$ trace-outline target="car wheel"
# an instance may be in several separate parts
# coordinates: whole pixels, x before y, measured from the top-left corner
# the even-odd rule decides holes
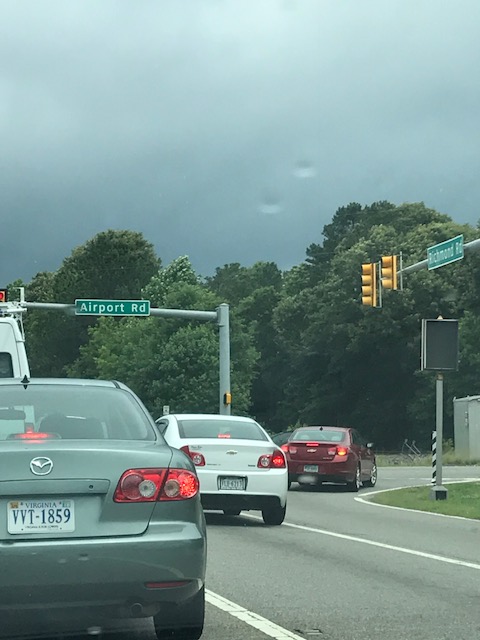
[[[363,485],[369,487],[373,487],[376,485],[377,479],[377,466],[375,462],[374,461],[370,474],[369,479],[363,482]]]
[[[240,515],[241,511],[242,510],[228,509],[224,509],[223,512],[225,516],[236,516]]]
[[[262,510],[262,515],[265,525],[281,525],[285,519],[286,511],[286,504],[283,508],[279,505],[275,505]]]
[[[172,609],[173,613],[167,612],[160,612],[153,618],[156,636],[158,640],[199,640],[203,632],[205,609],[205,587],[201,587],[203,588],[191,599],[177,608]]]
[[[347,482],[346,487],[347,487],[347,491],[354,492],[358,492],[361,485],[361,470],[360,465],[357,465],[355,474],[354,478],[351,482]]]

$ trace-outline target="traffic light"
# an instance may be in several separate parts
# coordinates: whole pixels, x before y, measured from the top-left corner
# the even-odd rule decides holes
[[[398,289],[398,279],[397,275],[398,267],[398,260],[396,255],[391,255],[389,256],[383,256],[381,259],[381,280],[383,288],[387,289],[396,290]]]
[[[6,303],[8,299],[8,296],[7,289],[0,289],[0,303]]]
[[[232,399],[232,395],[230,392],[226,392],[225,394],[224,392],[224,405],[231,405]]]
[[[377,307],[377,275],[376,271],[377,265],[376,263],[366,263],[362,265],[362,304],[373,307]]]

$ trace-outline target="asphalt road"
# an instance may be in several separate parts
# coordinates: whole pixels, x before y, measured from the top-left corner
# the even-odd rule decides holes
[[[317,491],[301,490],[294,484],[289,496],[286,523],[280,527],[265,527],[256,513],[229,518],[214,512],[207,514],[209,542],[207,623],[203,638],[207,640],[265,640],[272,637],[281,640],[317,639],[326,640],[471,640],[480,636],[480,522],[409,512],[366,504],[358,500],[367,490],[352,494],[332,486]],[[427,468],[381,468],[377,490],[430,482]],[[480,468],[445,468],[444,479],[480,478]],[[144,624],[143,629],[128,637],[150,640],[154,637],[150,627]]]

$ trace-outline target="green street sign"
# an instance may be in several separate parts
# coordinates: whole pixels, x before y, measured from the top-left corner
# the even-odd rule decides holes
[[[464,258],[464,239],[463,235],[460,235],[431,247],[427,248],[427,253],[428,269],[431,270],[451,263]]]
[[[75,299],[75,315],[113,316],[150,316],[150,301],[146,300],[110,300],[88,299]]]

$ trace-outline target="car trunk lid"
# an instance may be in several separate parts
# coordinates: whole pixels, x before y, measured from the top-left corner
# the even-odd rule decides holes
[[[188,439],[188,447],[190,454],[199,453],[204,457],[205,464],[199,467],[199,470],[203,468],[209,470],[244,472],[258,467],[259,458],[263,455],[272,453],[279,448],[268,440],[248,441],[240,439],[199,439]]]
[[[0,448],[0,463],[2,471],[0,482],[0,540],[11,541],[30,539],[92,537],[134,535],[142,534],[147,527],[156,503],[146,502],[131,504],[120,504],[113,501],[114,491],[123,473],[130,468],[168,468],[172,455],[171,449],[155,442],[127,441],[54,441],[2,442]]]

